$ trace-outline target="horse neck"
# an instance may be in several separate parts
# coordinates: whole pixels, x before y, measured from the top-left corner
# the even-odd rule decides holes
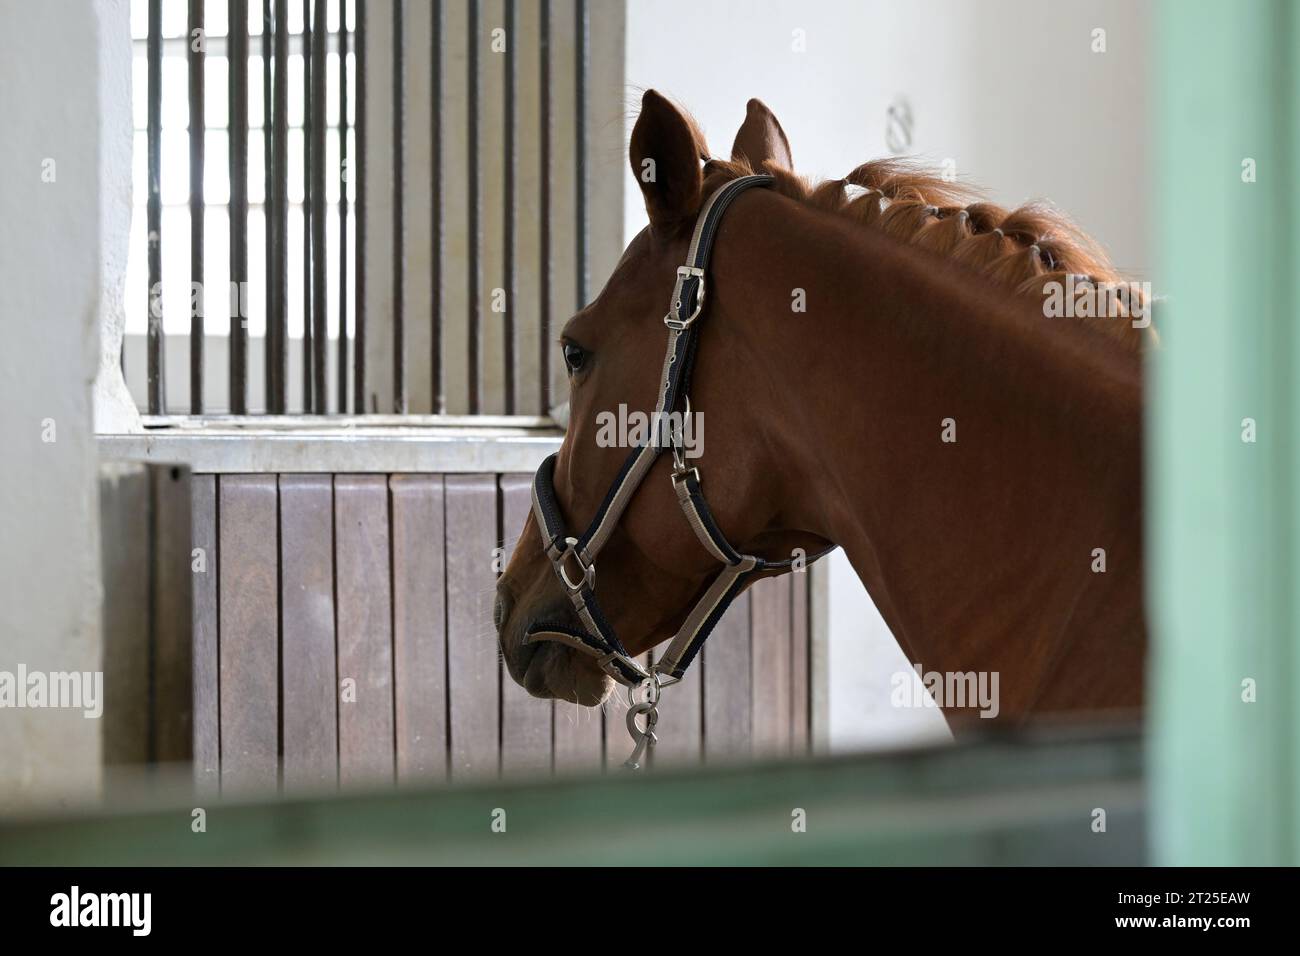
[[[719,239],[713,272],[721,321],[748,338],[764,373],[780,385],[780,408],[756,410],[756,423],[782,457],[793,521],[841,545],[892,631],[913,660],[941,670],[1017,670],[1022,681],[1002,693],[1029,708],[1059,663],[1071,635],[1100,628],[1141,629],[1141,360],[1073,320],[1045,318],[1030,305],[928,254],[780,196],[764,194],[736,205]],[[1106,574],[1093,571],[1097,548],[1106,549]],[[801,288],[806,311],[796,311]]]

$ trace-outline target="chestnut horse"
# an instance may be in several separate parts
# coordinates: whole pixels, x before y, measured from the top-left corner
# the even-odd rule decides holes
[[[713,160],[696,126],[664,97],[647,91],[630,140],[630,159],[651,223],[631,242],[599,296],[566,323],[560,343],[570,380],[570,422],[556,461],[553,486],[568,527],[585,528],[628,453],[597,438],[600,412],[654,409],[665,334],[664,314],[700,205],[724,182],[755,171],[775,176],[773,188],[748,190],[732,205],[717,234],[690,398],[708,428],[698,465],[718,526],[741,551],[774,559],[840,545],[906,655],[929,671],[998,673],[1001,719],[1051,712],[1140,707],[1146,642],[1143,605],[1141,345],[1150,333],[1142,299],[1123,298],[1119,313],[1097,318],[1056,317],[1048,302],[1064,282],[1095,288],[1118,279],[1100,251],[1058,213],[1036,205],[1009,212],[972,199],[962,188],[895,162],[868,163],[844,179],[811,187],[794,175],[787,137],[766,106],[752,100],[729,161]],[[632,655],[670,638],[718,568],[683,518],[670,483],[670,456],[660,455],[601,553],[597,588],[606,617]],[[498,587],[496,620],[506,668],[531,694],[597,706],[613,687],[594,659],[560,643],[525,643],[525,632],[538,620],[581,626],[546,556],[532,515]]]

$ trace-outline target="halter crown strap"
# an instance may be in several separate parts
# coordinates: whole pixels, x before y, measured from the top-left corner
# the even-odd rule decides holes
[[[534,624],[524,642],[556,641],[596,657],[603,670],[620,683],[634,687],[650,679],[662,684],[680,679],[727,608],[751,576],[761,572],[790,570],[794,560],[772,562],[736,550],[721,532],[703,496],[698,468],[686,469],[676,434],[666,434],[659,426],[682,403],[689,414],[688,392],[696,342],[694,326],[705,306],[707,268],[722,215],[739,194],[751,188],[770,186],[774,177],[757,174],[736,179],[715,190],[700,211],[688,249],[686,264],[678,268],[670,308],[664,320],[669,332],[650,441],[632,449],[587,529],[577,538],[568,535],[554,490],[555,453],[544,461],[533,478],[532,510],[544,539],[546,552],[586,631],[555,624]],[[595,595],[596,559],[637,489],[665,447],[665,437],[674,454],[673,484],[684,515],[703,546],[724,566],[683,623],[661,659],[648,672],[629,655],[601,611]]]

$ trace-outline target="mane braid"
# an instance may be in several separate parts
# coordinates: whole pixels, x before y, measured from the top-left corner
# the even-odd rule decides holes
[[[809,206],[844,217],[962,265],[1021,296],[1040,303],[1063,290],[1112,285],[1118,291],[1112,296],[1097,296],[1119,315],[1075,319],[1133,350],[1143,350],[1158,342],[1153,323],[1137,329],[1130,322],[1132,305],[1139,304],[1149,318],[1152,303],[1113,266],[1103,249],[1058,209],[1046,203],[1032,202],[1010,211],[981,199],[969,186],[948,181],[909,162],[897,159],[879,159],[860,165],[842,179],[813,183],[769,161],[756,170],[744,160],[706,159],[705,194],[733,179],[758,172],[774,176],[774,191]]]

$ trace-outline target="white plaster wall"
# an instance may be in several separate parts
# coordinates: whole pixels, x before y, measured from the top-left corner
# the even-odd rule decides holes
[[[758,96],[777,114],[789,136],[798,172],[818,178],[840,177],[864,160],[886,155],[886,113],[898,96],[906,97],[914,117],[910,154],[937,165],[951,158],[958,174],[1007,205],[1038,197],[1052,199],[1108,247],[1119,266],[1143,279],[1148,266],[1146,86],[1149,3],[1138,0],[640,0],[629,0],[626,72],[630,115],[643,88],[657,88],[688,108],[703,126],[715,155],[727,155],[749,97]],[[909,666],[842,555],[831,558],[828,663],[830,678],[829,742],[833,749],[894,745],[948,734],[938,711],[890,707],[889,678]],[[628,175],[625,192],[626,233],[630,239],[646,222],[639,192]],[[1106,52],[1093,53],[1093,31],[1105,29]],[[795,51],[796,31],[802,31],[805,52]]]
[[[132,210],[132,53],[129,0],[96,0],[95,11],[100,33],[99,85],[100,193],[100,251],[102,266],[99,366],[94,388],[94,415],[96,432],[116,433],[141,431],[140,415],[124,380],[120,358],[125,324],[124,304]]]
[[[99,321],[105,287],[103,240],[105,138],[101,126],[101,29],[116,20],[118,3],[0,1],[0,122],[6,134],[0,156],[0,331],[0,426],[6,457],[0,472],[0,670],[14,671],[19,664],[42,671],[99,670],[101,654],[97,471],[92,419],[92,387],[100,357]],[[95,797],[100,784],[100,730],[78,710],[0,709],[0,811],[19,802],[37,802],[46,807],[71,799]],[[42,182],[45,161],[53,160],[54,182]]]

